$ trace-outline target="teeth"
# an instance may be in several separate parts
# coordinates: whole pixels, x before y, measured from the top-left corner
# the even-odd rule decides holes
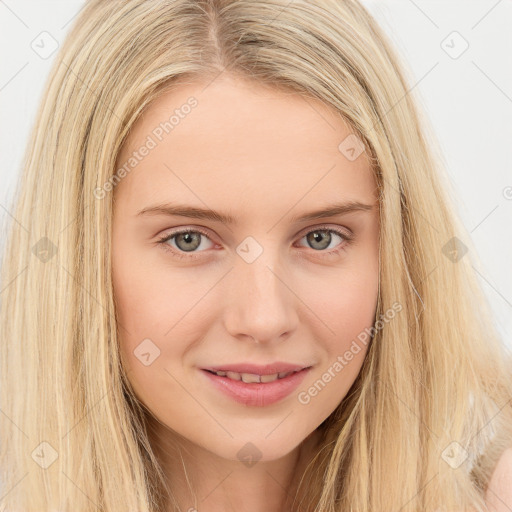
[[[280,372],[275,374],[269,375],[260,375],[245,373],[240,374],[240,373],[229,371],[217,371],[213,373],[217,374],[215,375],[226,377],[233,380],[242,381],[246,383],[266,383],[275,381],[275,380],[284,378],[296,372]]]
[[[243,373],[241,376],[242,381],[248,383],[252,383],[256,382],[259,383],[260,381],[260,376],[255,374],[251,374]]]

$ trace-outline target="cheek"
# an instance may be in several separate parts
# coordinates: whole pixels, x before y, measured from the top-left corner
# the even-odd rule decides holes
[[[378,296],[378,272],[376,268],[375,271],[369,270],[366,272],[358,272],[344,282],[344,288],[339,294],[337,302],[333,297],[332,304],[337,304],[337,314],[331,309],[335,329],[342,335],[344,339],[348,336],[352,339],[365,329],[369,327],[374,323]]]
[[[144,249],[129,249],[120,243],[113,252],[113,261],[112,265],[114,293],[118,315],[118,319],[124,328],[124,332],[136,333],[145,336],[154,335],[162,338],[184,317],[200,295],[204,293],[203,287],[197,285],[197,279],[191,279],[190,270],[182,268],[172,268],[163,264],[162,249],[155,247],[150,250]]]
[[[326,293],[317,295],[317,302],[312,298],[312,307],[319,317],[328,328],[322,327],[323,336],[318,338],[323,340],[323,348],[326,354],[325,369],[336,375],[336,381],[343,386],[329,386],[337,401],[341,399],[356,378],[363,363],[370,339],[370,328],[374,325],[378,296],[379,277],[378,272],[378,254],[374,257],[360,260],[357,265],[348,266],[338,273],[335,279],[331,279]]]
[[[183,269],[167,269],[152,262],[145,263],[135,252],[124,251],[118,246],[119,250],[113,253],[113,284],[119,335],[119,342],[122,364],[138,398],[154,410],[159,410],[158,402],[153,403],[161,391],[178,384],[172,377],[186,356],[201,324],[203,303],[198,304],[198,299],[208,291],[207,285],[191,282],[190,275]],[[175,375],[180,380],[181,376]]]
[[[317,288],[316,300],[312,298],[315,311],[328,327],[329,337],[331,347],[341,350],[367,328],[371,327],[374,323],[378,297],[379,278],[378,271],[378,257],[362,259],[355,265],[345,267],[323,287],[323,293]]]
[[[378,259],[360,267],[346,268],[330,281],[328,292],[323,294],[321,299],[318,293],[316,303],[310,292],[312,308],[323,321],[314,338],[320,340],[325,357],[319,370],[298,395],[298,402],[303,405],[311,416],[322,420],[328,417],[344,398],[359,374],[367,351],[370,338],[370,328],[374,325],[378,296]]]

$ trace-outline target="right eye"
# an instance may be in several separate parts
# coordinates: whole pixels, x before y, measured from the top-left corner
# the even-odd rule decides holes
[[[188,229],[178,230],[168,233],[158,240],[157,242],[162,245],[163,249],[171,253],[178,258],[194,258],[199,257],[192,254],[188,254],[186,253],[204,252],[195,250],[202,246],[202,238],[206,238],[213,244],[205,231],[196,228],[194,229]],[[173,242],[175,246],[169,245],[169,241]]]

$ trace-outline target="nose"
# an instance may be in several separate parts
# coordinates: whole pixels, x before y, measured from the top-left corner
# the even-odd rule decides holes
[[[230,335],[241,340],[250,339],[257,343],[278,343],[293,333],[297,327],[299,318],[296,310],[297,298],[293,292],[293,284],[288,282],[291,278],[284,268],[276,260],[262,256],[250,264],[240,258],[235,264],[235,268],[231,271],[226,284],[225,307],[223,315],[225,328]]]

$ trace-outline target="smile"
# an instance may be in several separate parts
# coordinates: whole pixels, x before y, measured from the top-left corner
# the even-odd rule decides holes
[[[203,369],[201,373],[205,375],[211,385],[217,390],[221,392],[237,402],[249,406],[257,406],[259,407],[271,405],[282,400],[291,394],[301,383],[311,369],[311,366],[300,370],[263,375],[244,373],[240,373],[229,371],[215,371]]]

